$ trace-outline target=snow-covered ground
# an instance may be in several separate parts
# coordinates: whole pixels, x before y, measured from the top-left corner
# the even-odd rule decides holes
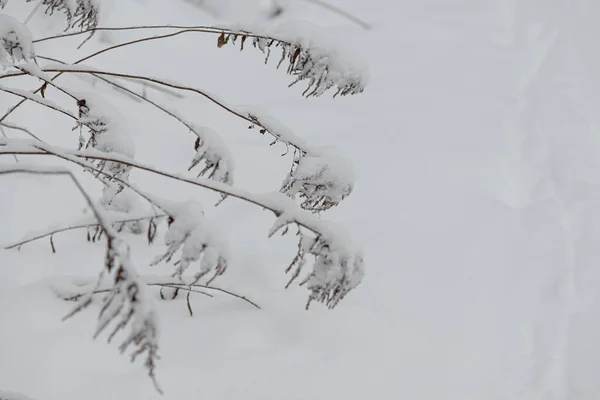
[[[273,217],[258,208],[230,199],[217,208],[209,207],[219,198],[195,188],[134,170],[130,179],[143,188],[171,200],[199,199],[212,220],[221,221],[235,254],[227,272],[217,283],[257,302],[261,309],[225,295],[191,297],[194,315],[190,318],[184,297],[162,302],[154,291],[161,324],[161,358],[156,372],[167,399],[195,398],[260,400],[351,399],[600,399],[599,365],[600,211],[600,53],[596,43],[600,6],[596,0],[377,0],[329,0],[372,23],[370,32],[312,5],[296,1],[285,19],[309,20],[369,63],[371,80],[363,94],[333,100],[329,97],[303,99],[300,88],[286,88],[290,77],[264,64],[261,53],[227,46],[217,49],[215,37],[193,34],[107,53],[90,63],[94,67],[168,78],[213,92],[234,105],[262,107],[315,146],[334,145],[355,162],[358,180],[352,195],[323,216],[344,224],[365,251],[366,274],[363,283],[331,311],[316,303],[305,312],[306,289],[293,286],[286,291],[284,270],[295,254],[295,241],[289,237],[266,239]],[[131,364],[103,339],[91,340],[97,314],[90,309],[63,323],[61,319],[73,306],[56,298],[52,289],[69,277],[95,277],[102,266],[103,246],[87,242],[84,230],[54,236],[56,255],[46,240],[0,253],[0,388],[41,400],[159,398],[140,363]],[[278,189],[291,161],[283,145],[268,146],[270,140],[199,97],[179,99],[148,89],[150,97],[224,136],[236,161],[235,185],[259,193]],[[3,176],[0,197],[0,239],[4,244],[20,239],[26,232],[81,219],[86,205],[74,189],[62,178]],[[68,77],[61,81],[83,92],[96,91],[109,97],[128,121],[138,160],[172,171],[185,171],[193,155],[193,137],[183,128],[145,104],[136,103],[99,84],[93,88],[80,78]],[[169,24],[213,24],[218,22],[187,1],[113,0],[102,25]],[[78,140],[69,120],[28,104],[13,117],[56,145],[75,147]],[[135,32],[99,34],[74,55],[77,40],[41,43],[36,52],[72,61],[109,44],[137,37]],[[141,237],[133,259],[142,275],[166,274],[169,267],[147,267],[160,250],[157,244],[146,251]],[[56,32],[60,19],[35,16],[28,24],[37,38]],[[257,22],[248,12],[219,16]],[[12,105],[16,98],[2,94],[0,111]],[[81,174],[88,188],[99,196],[98,184]],[[33,5],[21,6],[17,16],[24,19]],[[50,88],[47,94],[65,100]]]

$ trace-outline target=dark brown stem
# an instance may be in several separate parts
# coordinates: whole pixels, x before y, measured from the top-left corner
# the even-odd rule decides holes
[[[190,301],[191,291],[192,290],[188,291],[188,292],[186,297],[188,310],[191,317],[193,317],[193,312]]]

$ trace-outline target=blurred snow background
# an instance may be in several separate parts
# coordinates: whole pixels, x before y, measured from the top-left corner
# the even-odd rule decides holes
[[[353,194],[325,216],[345,224],[366,252],[367,273],[363,284],[331,312],[317,305],[305,313],[305,289],[294,287],[286,291],[284,270],[295,251],[293,239],[265,237],[273,218],[255,208],[232,200],[213,210],[217,196],[136,171],[131,181],[173,200],[200,199],[209,217],[224,222],[236,259],[218,283],[258,302],[262,311],[229,297],[193,297],[194,317],[189,317],[184,298],[169,302],[157,301],[162,327],[162,358],[157,371],[166,398],[264,399],[358,399],[371,398],[444,399],[596,399],[600,397],[599,365],[600,259],[600,120],[600,51],[597,46],[600,3],[593,0],[329,0],[373,24],[369,32],[312,5],[296,1],[282,18],[311,21],[337,41],[363,56],[370,64],[372,81],[362,95],[339,99],[302,99],[299,88],[287,89],[288,77],[263,64],[261,53],[217,46],[212,36],[192,35],[109,53],[94,60],[94,67],[170,78],[216,93],[232,104],[261,106],[314,145],[334,145],[355,161],[359,181]],[[158,398],[141,365],[128,363],[113,345],[91,340],[96,314],[90,310],[63,324],[60,319],[72,306],[56,299],[50,288],[57,276],[96,276],[102,261],[102,246],[87,243],[84,231],[55,236],[56,255],[46,241],[0,253],[0,388],[42,400]],[[236,185],[259,192],[276,190],[285,176],[290,160],[278,156],[286,151],[199,98],[177,99],[149,89],[150,96],[224,135],[236,160]],[[69,184],[58,178],[3,177],[0,199],[0,241],[11,242],[32,230],[81,218],[85,205]],[[193,155],[193,138],[173,121],[98,84],[94,89],[78,77],[68,77],[61,81],[81,90],[106,94],[129,120],[138,160],[182,172]],[[208,14],[192,1],[114,0],[106,6],[104,26],[147,24],[213,24],[221,20],[264,24],[267,1],[208,1]],[[74,147],[77,142],[69,121],[28,104],[12,117],[55,144]],[[138,37],[134,32],[99,35],[73,55],[78,39],[40,44],[36,52],[73,61],[108,44]],[[57,32],[63,20],[36,15],[27,23],[36,38]],[[159,249],[143,250],[142,239],[135,259],[142,275],[168,271],[146,267]],[[34,4],[14,6],[15,15],[24,20]],[[0,111],[14,103],[14,97],[0,95]],[[98,185],[88,178],[87,186],[98,195]],[[229,3],[237,7],[227,13],[218,6]]]

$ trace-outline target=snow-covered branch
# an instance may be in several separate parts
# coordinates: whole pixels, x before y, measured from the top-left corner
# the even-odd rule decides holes
[[[87,59],[99,54],[119,48],[139,43],[170,38],[187,33],[199,33],[218,34],[217,46],[222,47],[229,43],[236,44],[239,38],[240,47],[243,51],[245,42],[249,39],[253,46],[265,54],[265,64],[268,63],[272,50],[278,48],[282,50],[277,67],[282,65],[285,60],[288,64],[287,73],[295,77],[290,86],[303,81],[307,81],[307,87],[303,93],[307,97],[320,96],[333,87],[337,88],[334,97],[338,95],[342,96],[362,93],[368,81],[368,72],[366,67],[359,57],[326,40],[324,36],[317,33],[314,27],[301,26],[283,26],[274,31],[257,32],[248,30],[240,30],[216,27],[164,26],[149,26],[113,28],[97,28],[88,30],[92,32],[103,30],[115,31],[120,30],[153,29],[178,29],[177,31],[165,34],[141,38],[109,47],[87,57]],[[47,38],[39,39],[36,42],[76,35],[76,32]]]
[[[351,165],[339,152],[335,152],[330,149],[313,146],[297,135],[263,110],[255,107],[251,108],[237,108],[226,103],[215,95],[199,89],[173,82],[151,77],[98,70],[90,67],[67,65],[48,65],[40,68],[45,72],[74,73],[83,73],[104,76],[109,76],[147,81],[179,90],[191,92],[207,99],[233,115],[251,123],[253,127],[259,128],[263,134],[269,132],[276,140],[298,149],[293,167],[283,183],[281,191],[293,197],[297,195],[304,200],[302,204],[305,209],[316,212],[326,210],[336,205],[353,191],[355,176]],[[203,136],[198,128],[195,132],[200,140],[198,144],[208,144],[210,147],[200,148],[207,166],[216,173],[219,166],[232,164],[225,146],[211,130],[205,130]],[[10,77],[23,76],[24,71],[4,74],[0,79]],[[230,177],[224,173],[210,175],[217,178]],[[210,159],[206,157],[206,150],[211,150]]]
[[[180,251],[180,259],[175,262],[176,268],[175,276],[181,278],[192,262],[199,262],[201,270],[194,275],[194,284],[205,276],[209,276],[207,285],[217,277],[223,274],[227,268],[229,253],[227,241],[218,226],[211,223],[204,215],[201,205],[195,201],[189,201],[177,203],[169,203],[162,201],[159,206],[170,216],[168,229],[164,238],[167,249],[165,253],[155,258],[152,264],[153,266],[163,261],[170,262],[176,252]]]
[[[197,283],[195,278],[156,276],[148,276],[140,275],[139,280],[145,283],[147,286],[174,289],[170,299],[176,298],[175,290],[201,289],[213,292],[219,292],[232,297],[242,300],[257,309],[262,309],[259,305],[244,295],[241,295],[229,289],[212,285]],[[57,277],[49,280],[50,285],[56,295],[65,300],[75,301],[91,293],[96,294],[105,293],[111,289],[105,284],[99,285],[88,277],[81,276],[76,278],[70,277]],[[166,293],[161,293],[162,298]],[[200,293],[206,295],[206,292]],[[213,297],[211,294],[207,297]]]
[[[323,302],[332,308],[351,290],[359,284],[364,273],[362,251],[353,242],[345,230],[310,213],[300,210],[292,200],[278,193],[265,194],[256,194],[235,188],[229,185],[207,179],[197,178],[193,179],[159,170],[153,167],[139,163],[123,155],[102,153],[94,150],[76,151],[69,151],[44,144],[28,141],[5,140],[0,142],[0,154],[53,155],[101,173],[107,173],[80,159],[84,158],[121,164],[201,187],[257,205],[274,213],[277,218],[269,235],[273,234],[281,229],[287,232],[287,225],[296,225],[313,233],[315,239],[310,239],[303,233],[299,234],[300,250],[292,264],[297,266],[297,276],[311,254],[316,258],[313,269],[302,282],[311,292],[309,302],[315,300]],[[221,270],[219,259],[212,257],[215,274]],[[149,199],[169,214],[168,207],[153,198]],[[147,196],[127,182],[114,178],[124,184]],[[186,231],[190,236],[197,225],[192,225]],[[174,239],[166,244],[179,243],[178,248],[184,243]],[[178,214],[171,210],[174,220]],[[192,260],[199,256],[192,252]],[[177,238],[187,236],[178,233]],[[203,243],[201,235],[198,239]],[[312,243],[307,248],[306,243]]]

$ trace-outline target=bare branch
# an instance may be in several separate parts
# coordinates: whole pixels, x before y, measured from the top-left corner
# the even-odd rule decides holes
[[[12,94],[20,97],[26,100],[30,100],[41,105],[59,112],[77,121],[78,117],[71,113],[67,110],[40,96],[37,96],[36,94],[18,89],[0,86],[0,91]],[[25,74],[24,72],[20,74]]]
[[[191,32],[192,31],[215,34],[228,33],[244,33],[240,31],[237,32],[230,29],[211,26],[198,26],[176,25],[143,25],[141,26],[111,27],[98,27],[76,32],[70,32],[33,40],[33,43],[37,43],[46,41],[81,35],[92,32],[103,31],[121,31],[144,30],[171,29],[183,30]],[[254,37],[262,37],[267,38],[264,36],[250,34]]]
[[[256,309],[261,309],[261,307],[255,302],[251,300],[246,296],[238,294],[228,289],[215,286],[196,283],[182,282],[181,280],[170,277],[141,276],[140,279],[148,286],[166,288],[176,288],[184,291],[201,294],[209,297],[213,297],[211,294],[192,289],[193,288],[198,288],[216,291],[241,300],[249,304]],[[65,300],[76,300],[88,294],[88,288],[92,286],[93,282],[91,281],[82,284],[80,279],[78,281],[78,292],[66,294],[57,293]],[[110,289],[100,288],[95,288],[93,293],[105,293]]]
[[[344,10],[340,8],[330,4],[322,0],[301,0],[315,5],[316,5],[336,14],[353,22],[360,26],[366,30],[371,30],[371,25],[355,16]]]
[[[32,133],[29,129],[4,121],[5,122],[0,122],[0,126],[2,126],[11,129],[21,131],[41,142],[43,142],[39,137]]]
[[[4,127],[4,126],[0,124],[0,132],[4,138],[9,139],[5,132]],[[19,161],[18,156],[13,154],[13,157],[16,163],[20,162]]]
[[[29,235],[25,238],[19,241],[4,246],[4,249],[8,250],[21,247],[21,246],[56,234],[79,229],[97,227],[101,225],[96,221],[88,221],[88,222],[72,224],[63,227],[50,229],[44,232],[31,235]],[[121,218],[111,218],[111,223],[124,223],[163,218],[167,216],[163,214],[156,215],[151,215],[139,217],[135,217],[129,216]]]

